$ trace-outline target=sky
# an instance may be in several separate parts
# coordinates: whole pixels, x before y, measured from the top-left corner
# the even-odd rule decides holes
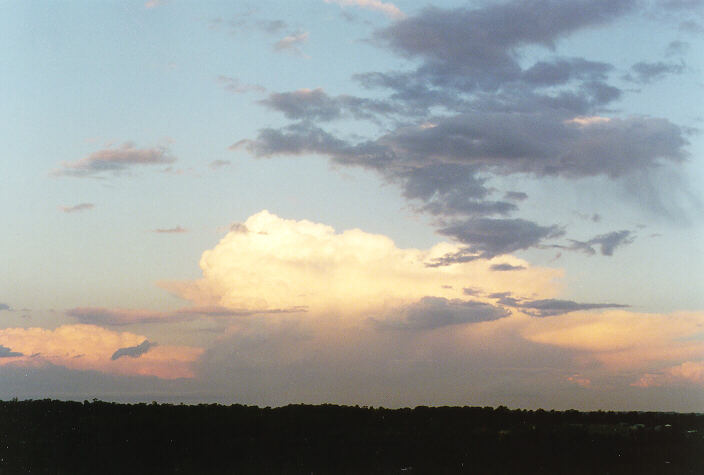
[[[704,198],[700,185],[704,180],[704,0],[394,0],[263,0],[255,2],[123,1],[0,1],[0,157],[0,212],[6,224],[0,236],[0,397],[239,403],[276,406],[291,403],[333,403],[396,407],[422,405],[502,405],[524,408],[704,411]]]

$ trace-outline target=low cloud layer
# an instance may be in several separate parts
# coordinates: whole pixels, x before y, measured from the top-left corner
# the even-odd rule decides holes
[[[148,375],[166,379],[194,377],[193,364],[203,352],[202,348],[163,345],[154,347],[137,358],[112,358],[117,351],[138,347],[147,339],[143,336],[125,332],[115,332],[93,325],[64,325],[52,330],[37,328],[7,328],[0,330],[0,345],[9,348],[21,355],[0,359],[0,365],[7,364],[34,366],[50,364],[78,370],[97,370],[103,372],[130,375]]]
[[[284,309],[269,308],[257,310],[229,308],[218,306],[200,306],[198,307],[185,307],[170,311],[156,311],[141,309],[125,309],[117,308],[112,309],[101,307],[78,307],[67,310],[66,315],[75,318],[82,323],[89,324],[121,326],[142,323],[176,323],[195,319],[201,317],[242,317],[260,313],[273,314],[306,312],[306,307],[295,307]]]
[[[391,318],[383,320],[372,319],[379,328],[386,329],[417,330],[429,330],[447,326],[495,320],[509,316],[510,312],[504,308],[477,301],[468,301],[457,299],[450,300],[439,297],[424,297],[420,301],[396,310]]]

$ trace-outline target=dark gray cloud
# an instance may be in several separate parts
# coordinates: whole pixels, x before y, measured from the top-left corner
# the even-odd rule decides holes
[[[517,266],[512,265],[507,263],[503,263],[499,264],[495,264],[490,266],[491,271],[513,271],[522,270],[526,269],[526,267],[521,265]]]
[[[625,308],[629,305],[610,303],[579,303],[574,301],[553,299],[529,300],[521,300],[513,298],[507,295],[501,295],[498,302],[503,305],[519,309],[525,313],[537,317],[544,317],[560,315],[576,311],[613,308]]]
[[[504,194],[504,199],[516,201],[522,201],[528,198],[528,195],[523,192],[509,191]]]
[[[508,316],[511,312],[501,307],[477,301],[450,300],[438,297],[424,297],[419,301],[402,309],[400,315],[382,320],[373,320],[379,328],[410,330],[430,330],[446,326],[494,320]]]
[[[433,262],[432,265],[447,265],[452,263],[465,262],[480,258],[490,258],[500,255],[530,248],[539,245],[543,240],[562,236],[564,232],[559,226],[541,226],[533,222],[521,219],[471,218],[463,221],[459,221],[438,230],[440,234],[452,237],[468,246],[462,252],[444,257]]]
[[[2,303],[0,303],[0,311],[9,310],[11,310],[11,308],[8,304]]]
[[[326,121],[340,118],[347,115],[357,118],[371,118],[376,114],[390,114],[395,111],[388,102],[367,99],[346,95],[332,97],[320,88],[316,89],[302,89],[296,91],[270,94],[268,98],[260,101],[259,103],[283,113],[288,119]]]
[[[63,212],[67,213],[71,213],[80,211],[89,210],[94,208],[94,204],[92,203],[82,203],[72,206],[61,206],[60,208]]]
[[[656,62],[638,62],[631,67],[631,72],[625,76],[625,79],[644,84],[650,83],[661,79],[670,74],[681,74],[685,69],[684,63],[671,63],[660,61]]]
[[[601,177],[622,181],[676,165],[686,160],[687,131],[665,119],[643,116],[605,117],[610,104],[624,93],[609,83],[615,68],[608,63],[551,54],[557,41],[580,29],[598,27],[635,10],[637,0],[518,0],[452,9],[430,7],[374,33],[373,43],[419,63],[417,68],[405,71],[369,72],[354,76],[365,88],[380,88],[389,93],[385,99],[328,95],[321,89],[274,93],[260,103],[297,122],[278,128],[261,129],[255,138],[238,141],[231,148],[244,148],[257,157],[312,154],[324,155],[336,164],[371,169],[398,186],[416,210],[433,215],[441,233],[465,244],[466,248],[427,264],[433,266],[464,262],[545,245],[544,241],[564,235],[564,228],[511,217],[527,194],[511,190],[498,199],[489,181],[496,176],[523,175],[569,179]],[[365,119],[384,125],[382,135],[353,140],[321,128],[324,122],[345,118]],[[630,235],[609,234],[561,247],[584,250],[600,247],[603,255],[611,255],[616,247],[629,243]],[[644,82],[675,71],[667,63],[636,63],[631,74]],[[522,54],[527,45],[545,53],[544,57],[532,61]]]
[[[124,173],[133,167],[141,166],[167,164],[175,162],[176,158],[171,155],[168,149],[162,147],[143,149],[136,148],[134,144],[127,142],[118,147],[100,150],[82,159],[72,162],[63,163],[61,168],[55,170],[51,173],[56,176],[89,177],[95,177],[106,173],[117,174]]]
[[[635,238],[632,231],[624,230],[598,235],[587,241],[570,240],[572,244],[569,246],[557,246],[561,248],[575,250],[583,252],[589,255],[594,255],[596,252],[594,247],[599,245],[601,254],[605,256],[612,256],[615,249],[633,242]]]
[[[153,347],[157,345],[146,340],[144,340],[141,344],[131,347],[120,348],[113,353],[110,360],[116,360],[124,356],[136,358],[149,351]]]
[[[11,349],[6,347],[2,345],[0,345],[0,358],[14,357],[25,356],[21,353],[12,351]]]
[[[476,9],[467,8],[445,9],[430,7],[423,10],[420,14],[398,22],[376,33],[376,40],[402,55],[411,58],[421,58],[424,62],[416,73],[435,85],[466,90],[479,88],[493,90],[504,83],[521,79],[523,73],[516,56],[516,49],[524,45],[535,44],[551,47],[557,39],[581,28],[603,24],[618,17],[632,8],[637,3],[633,0],[588,0],[550,1],[528,0],[489,5]],[[538,75],[542,78],[554,77],[560,82],[564,81],[564,75],[551,73]]]

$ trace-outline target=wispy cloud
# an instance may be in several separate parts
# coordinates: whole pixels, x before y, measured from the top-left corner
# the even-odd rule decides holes
[[[383,13],[393,19],[397,20],[405,18],[406,16],[397,6],[392,3],[379,0],[325,0],[325,3],[333,3],[344,7],[347,6],[353,6],[378,11]]]
[[[72,206],[60,206],[60,209],[65,213],[71,213],[81,211],[89,210],[94,208],[94,204],[92,203],[82,203]]]
[[[137,148],[129,141],[116,148],[109,148],[97,151],[86,157],[76,161],[63,163],[61,167],[52,171],[53,176],[69,176],[81,178],[86,177],[99,177],[107,173],[118,174],[128,172],[132,167],[153,165],[168,164],[175,162],[176,158],[172,156],[167,148],[161,147],[143,149]]]
[[[188,230],[180,225],[172,228],[158,228],[154,230],[153,231],[153,232],[161,234],[177,234],[184,233],[188,232]]]
[[[238,78],[228,76],[220,75],[217,79],[218,83],[226,90],[233,93],[238,94],[253,92],[266,92],[266,88],[260,85],[256,84],[249,84],[241,82]]]
[[[309,36],[309,32],[297,32],[284,37],[274,44],[274,50],[281,52],[287,52],[303,56],[305,55],[300,48],[301,45],[307,42]]]
[[[140,309],[112,309],[101,307],[78,307],[67,310],[66,315],[76,318],[79,322],[87,324],[113,325],[117,326],[141,323],[171,323],[194,319],[200,317],[232,317],[247,316],[257,314],[274,314],[306,312],[306,307],[293,307],[282,309],[261,309],[257,310],[229,308],[216,305],[209,305],[205,306],[198,306],[186,307],[170,311],[156,311]]]
[[[148,0],[144,5],[145,8],[150,9],[156,8],[163,5],[167,3],[167,0]]]
[[[213,160],[209,165],[210,168],[214,170],[217,169],[228,166],[232,163],[228,160]]]

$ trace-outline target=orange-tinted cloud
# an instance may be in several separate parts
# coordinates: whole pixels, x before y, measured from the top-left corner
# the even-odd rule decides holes
[[[704,324],[704,314],[692,313],[660,314],[650,314],[622,311],[606,311],[602,313],[579,312],[569,316],[534,319],[529,320],[523,330],[523,336],[530,341],[551,345],[573,350],[614,370],[646,370],[653,367],[662,367],[663,363],[678,363],[699,359],[704,353],[704,338],[698,337]]]
[[[643,387],[671,386],[676,385],[691,384],[704,387],[704,361],[687,361],[681,364],[667,368],[661,372],[644,374],[640,379],[632,384],[632,386]]]
[[[136,357],[112,359],[117,350],[140,346],[147,339],[143,336],[126,332],[116,332],[93,325],[78,324],[61,326],[53,330],[38,328],[9,328],[0,330],[0,345],[22,355],[0,358],[0,364],[40,365],[47,363],[79,370],[90,370],[129,375],[147,375],[165,379],[189,378],[194,376],[192,365],[203,352],[201,348],[181,346],[154,346]]]

